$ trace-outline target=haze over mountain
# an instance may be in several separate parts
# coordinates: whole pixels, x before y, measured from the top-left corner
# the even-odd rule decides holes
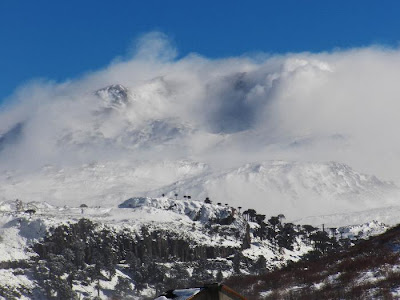
[[[257,54],[219,59],[208,59],[196,54],[177,59],[177,51],[163,34],[152,33],[140,40],[137,50],[130,58],[119,58],[103,69],[66,82],[34,81],[20,88],[0,112],[0,164],[2,197],[6,200],[21,197],[41,198],[59,204],[69,201],[118,204],[124,197],[163,191],[174,193],[171,185],[178,180],[180,193],[196,190],[198,198],[207,195],[222,203],[231,200],[238,206],[238,197],[262,210],[266,199],[275,198],[267,203],[274,213],[280,208],[294,217],[357,209],[360,198],[364,209],[395,204],[397,187],[387,181],[400,182],[400,143],[397,136],[400,87],[397,82],[400,74],[400,51],[375,47],[334,51],[327,53],[296,53],[284,55]],[[278,166],[281,160],[292,171],[280,173],[276,182],[271,183],[274,175],[263,176]],[[282,185],[283,175],[296,177],[288,186]],[[246,186],[247,199],[232,186]],[[233,171],[235,183],[223,184]],[[200,176],[198,187],[193,187],[193,176]],[[344,196],[334,188],[346,185]],[[339,176],[333,176],[339,170],[347,170]],[[361,174],[377,175],[380,179]],[[333,179],[325,181],[319,175]],[[303,177],[308,170],[313,174]],[[212,190],[207,183],[217,187]]]

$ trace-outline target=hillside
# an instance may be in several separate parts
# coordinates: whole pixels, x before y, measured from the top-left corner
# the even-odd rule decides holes
[[[240,167],[221,171],[203,163],[187,160],[142,160],[115,160],[103,162],[95,162],[74,166],[64,166],[48,165],[33,171],[11,170],[0,172],[0,200],[9,201],[18,198],[26,202],[35,201],[44,201],[56,206],[71,205],[79,206],[82,202],[92,206],[111,206],[116,205],[133,195],[156,197],[165,194],[171,197],[177,192],[180,196],[188,195],[197,200],[203,200],[207,197],[224,204],[254,208],[266,215],[285,214],[289,220],[336,213],[340,214],[393,205],[397,204],[398,187],[392,183],[380,180],[375,177],[359,173],[346,165],[332,162],[326,163],[270,161],[260,163],[246,164]],[[378,220],[384,222],[389,221],[380,219],[378,213],[374,215],[372,210],[370,216],[355,224]],[[345,222],[339,225],[349,225],[354,223]],[[310,218],[309,223],[316,224]]]
[[[161,187],[172,182],[207,172],[209,168],[207,164],[185,160],[167,161],[169,160],[153,161],[145,160],[141,161],[135,160],[116,160],[118,161],[92,162],[76,166],[67,166],[47,165],[31,171],[14,170],[10,169],[0,173],[0,201],[9,201],[18,198],[26,202],[36,201],[49,203],[57,206],[72,205],[79,206],[82,202],[94,206],[109,206],[116,205],[133,195],[137,195],[156,187]]]
[[[360,224],[372,221],[370,220],[375,220],[393,226],[399,223],[400,217],[400,206],[394,205],[385,207],[363,210],[358,211],[354,212],[346,212],[338,214],[321,215],[317,216],[310,216],[292,221],[297,224],[310,224],[314,226],[319,226],[320,224],[324,224],[330,227],[339,227],[345,224],[347,225]]]
[[[238,290],[245,294],[251,299],[398,299],[400,295],[400,254],[398,250],[400,241],[400,226],[396,226],[379,235],[371,237],[367,240],[361,240],[354,246],[349,249],[315,259],[303,260],[278,270],[255,276],[245,276],[230,278],[224,282],[228,285],[235,286]]]
[[[57,207],[41,202],[26,203],[18,201],[2,202],[0,206],[1,221],[0,264],[0,295],[6,299],[52,299],[53,295],[72,298],[80,296],[93,297],[98,293],[102,299],[121,293],[134,299],[150,298],[167,289],[196,285],[200,282],[220,281],[235,274],[256,274],[282,266],[291,261],[297,261],[308,253],[320,253],[350,246],[354,240],[376,234],[388,228],[381,224],[365,224],[355,228],[344,227],[324,232],[310,226],[285,223],[283,215],[269,218],[252,210],[241,211],[237,208],[187,199],[155,198],[136,197],[126,200],[117,207]],[[371,231],[366,228],[377,228]]]
[[[238,168],[204,175],[203,174],[176,182],[171,185],[146,194],[156,196],[164,193],[171,196],[177,191],[182,191],[187,194],[192,195],[197,199],[203,199],[208,196],[222,202],[227,198],[231,205],[250,207],[269,215],[284,213],[288,219],[337,213],[345,213],[390,205],[396,203],[398,189],[393,183],[382,181],[373,176],[366,175],[355,171],[347,165],[333,162],[324,163],[275,161],[269,161],[260,163],[246,164]],[[375,220],[373,215],[370,219],[362,222]],[[341,225],[352,224],[350,223],[342,223]]]

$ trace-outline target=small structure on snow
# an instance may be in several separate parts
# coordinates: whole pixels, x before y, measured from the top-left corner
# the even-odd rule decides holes
[[[203,287],[172,290],[168,291],[162,295],[161,295],[154,300],[166,300],[170,299],[181,300],[247,300],[246,298],[225,285],[216,283],[214,284],[206,285]]]

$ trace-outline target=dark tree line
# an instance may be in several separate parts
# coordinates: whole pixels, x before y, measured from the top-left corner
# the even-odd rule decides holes
[[[178,284],[182,287],[215,281],[219,270],[229,270],[231,265],[225,260],[214,262],[210,259],[234,257],[236,253],[240,252],[241,248],[218,246],[195,245],[175,233],[162,230],[149,231],[144,225],[138,233],[127,231],[115,232],[105,227],[101,227],[86,219],[82,219],[74,224],[62,225],[51,230],[42,242],[35,244],[33,248],[38,255],[37,260],[33,267],[35,276],[47,299],[75,299],[77,295],[72,288],[74,281],[86,285],[94,283],[100,293],[101,280],[111,280],[118,268],[126,274],[129,279],[122,279],[114,294],[127,289],[129,283],[135,283],[136,293],[150,285],[155,286],[159,292]],[[165,267],[165,262],[173,262],[172,266]],[[187,268],[193,268],[191,276],[187,272]],[[117,266],[122,263],[125,267]],[[127,297],[126,290],[123,296]]]
[[[259,226],[253,232],[253,236],[261,239],[262,240],[268,240],[280,248],[285,248],[289,250],[293,250],[296,243],[296,239],[299,238],[313,246],[314,250],[304,257],[307,259],[320,256],[330,252],[346,248],[350,245],[350,241],[347,239],[338,239],[333,236],[329,236],[328,232],[320,230],[310,225],[296,225],[292,223],[284,223],[285,216],[281,214],[277,216],[272,216],[266,221],[265,215],[259,214],[253,209],[249,209],[243,212],[243,215],[246,220],[250,222],[256,222]]]
[[[138,233],[125,230],[117,232],[86,219],[81,219],[77,223],[62,225],[52,229],[41,242],[34,245],[33,249],[38,255],[33,267],[35,276],[47,299],[75,299],[77,295],[72,288],[74,283],[79,283],[84,285],[95,284],[99,294],[102,280],[111,280],[118,269],[127,276],[119,279],[115,291],[108,291],[113,299],[128,298],[132,293],[141,291],[150,285],[156,288],[158,292],[177,287],[197,286],[203,283],[223,280],[223,271],[233,270],[238,275],[244,270],[254,273],[263,273],[266,269],[266,259],[261,256],[254,262],[242,255],[242,250],[251,247],[251,235],[262,240],[267,240],[280,249],[294,250],[297,237],[313,246],[314,250],[304,257],[309,260],[350,244],[344,240],[338,240],[327,233],[309,225],[302,226],[283,222],[284,215],[273,216],[266,220],[266,216],[250,209],[242,213],[246,221],[258,223],[257,228],[251,231],[248,223],[241,233],[237,227],[230,225],[236,220],[233,212],[212,220],[208,220],[203,229],[211,235],[216,234],[234,236],[241,241],[241,247],[213,246],[201,244],[196,245],[176,233],[158,229],[151,231],[144,225]],[[202,218],[202,209],[195,218]],[[131,288],[131,283],[135,283],[135,292]],[[189,275],[188,269],[193,270]]]

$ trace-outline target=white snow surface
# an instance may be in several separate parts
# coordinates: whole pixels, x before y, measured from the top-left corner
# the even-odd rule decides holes
[[[232,214],[236,220],[230,225],[238,228],[240,232],[244,232],[246,223],[238,211],[229,206],[203,203],[199,201],[184,199],[175,200],[167,197],[156,198],[134,197],[122,202],[119,207],[114,206],[64,207],[53,206],[43,202],[23,203],[19,208],[12,201],[0,202],[0,235],[2,239],[0,243],[0,261],[17,261],[29,259],[36,255],[29,246],[43,238],[49,228],[63,224],[76,222],[82,218],[87,218],[97,223],[114,231],[129,231],[139,236],[141,235],[141,229],[145,224],[150,231],[159,229],[171,232],[195,245],[199,245],[240,248],[242,241],[233,236],[215,233],[211,234],[204,226],[208,219],[217,217],[222,218]],[[303,255],[312,249],[312,246],[306,244],[298,238],[295,243],[292,251],[281,249],[267,240],[263,240],[253,237],[250,247],[242,252],[248,258],[255,260],[261,255],[267,259],[267,269],[281,266],[290,260],[297,261]],[[31,278],[3,269],[0,273],[0,286],[8,286],[33,288],[36,284]],[[362,232],[365,238],[383,231],[388,227],[376,222],[358,226],[342,227],[341,230],[350,237],[358,235]],[[95,294],[95,286],[75,286],[74,289],[78,292]],[[122,272],[118,272],[111,282],[102,282],[102,286],[111,290],[116,283],[118,276],[124,276]],[[30,215],[24,211],[29,207],[36,207],[36,214]],[[251,228],[257,228],[258,224],[250,222]],[[101,294],[101,299],[106,299],[106,294]],[[229,273],[224,272],[224,276],[229,277]]]
[[[14,200],[18,198],[26,202],[36,201],[40,203],[44,201],[58,206],[71,205],[77,206],[83,203],[90,205],[106,205],[111,206],[116,205],[130,197],[156,187],[160,187],[178,180],[193,176],[207,171],[209,167],[205,164],[186,160],[172,161],[126,161],[93,162],[74,167],[57,167],[53,165],[47,165],[35,171],[30,172],[14,171],[9,170],[0,172],[0,200]]]
[[[147,193],[150,197],[163,193],[172,196],[175,191],[182,191],[199,199],[209,196],[216,202],[227,202],[231,205],[253,208],[267,215],[276,215],[282,213],[289,219],[331,213],[341,213],[368,208],[375,208],[396,203],[398,198],[398,189],[393,183],[382,181],[373,176],[358,173],[346,165],[334,162],[322,163],[275,161],[268,161],[260,163],[246,164],[241,167],[220,172],[196,176],[176,182],[169,186]]]
[[[179,196],[190,195],[192,199],[203,200],[209,196],[214,203],[219,202],[236,207],[253,208],[259,212],[268,215],[284,214],[288,219],[297,219],[312,216],[325,215],[337,213],[341,214],[396,205],[399,198],[399,189],[393,183],[379,180],[374,176],[359,173],[344,164],[333,162],[322,163],[310,162],[268,161],[258,163],[246,164],[240,167],[221,171],[215,169],[204,163],[189,160],[163,161],[118,160],[114,161],[88,163],[78,166],[60,167],[48,165],[35,171],[25,172],[12,170],[0,171],[0,200],[6,201],[20,199],[26,202],[47,203],[58,206],[78,206],[83,203],[92,206],[115,206],[134,195],[156,197],[165,194],[171,197],[177,192]],[[353,224],[363,223],[376,219],[372,209],[369,218]],[[346,222],[340,225],[350,224]]]
[[[99,224],[100,228],[106,227],[116,232],[123,231],[128,231],[139,236],[144,225],[151,231],[160,230],[172,232],[181,238],[192,242],[193,246],[200,245],[240,248],[241,240],[231,236],[224,236],[217,233],[211,236],[202,224],[209,218],[218,217],[223,218],[233,213],[236,219],[231,226],[238,227],[243,233],[245,224],[244,220],[229,207],[207,204],[197,201],[168,199],[164,198],[153,199],[140,197],[129,199],[120,205],[132,208],[104,207],[63,207],[51,206],[46,203],[23,203],[17,211],[18,206],[10,201],[0,203],[0,262],[28,260],[37,254],[29,247],[43,238],[50,227],[76,222],[82,218],[87,218]],[[13,272],[14,270],[0,270],[0,287],[7,287],[24,288],[32,289],[37,285],[33,279]],[[124,273],[118,272],[110,281],[101,281],[102,288],[112,290],[120,277],[124,277]],[[96,294],[95,283],[88,286],[74,285],[74,290],[80,293]],[[35,204],[36,213],[32,215],[25,212],[26,207],[32,207]],[[102,291],[99,296],[104,300],[108,298]]]
[[[324,224],[329,227],[340,227],[346,225],[354,225],[366,223],[370,223],[372,221],[383,223],[390,226],[396,225],[400,223],[400,205],[395,205],[391,206],[358,211],[354,212],[346,212],[338,214],[334,214],[315,216],[311,216],[299,219],[292,221],[299,224],[309,224],[315,226],[320,226]]]
[[[148,198],[132,198],[123,203],[127,204],[135,203],[135,207],[129,208],[107,207],[89,207],[85,208],[75,207],[52,207],[45,205],[37,210],[35,214],[31,216],[23,211],[17,212],[13,208],[0,211],[0,230],[3,240],[0,244],[0,257],[1,261],[25,259],[34,254],[27,247],[44,236],[48,228],[71,222],[76,222],[82,218],[87,218],[95,222],[111,227],[116,231],[127,229],[140,234],[140,230],[143,225],[147,225],[151,229],[160,229],[173,231],[196,244],[201,244],[240,247],[241,242],[234,237],[210,236],[207,232],[202,230],[202,223],[209,218],[218,217],[223,218],[232,213],[232,208],[208,204],[197,201],[176,200],[165,198],[152,199]],[[234,212],[237,218],[231,226],[237,226],[243,230],[246,222]],[[12,207],[11,203],[3,202],[0,207]]]

